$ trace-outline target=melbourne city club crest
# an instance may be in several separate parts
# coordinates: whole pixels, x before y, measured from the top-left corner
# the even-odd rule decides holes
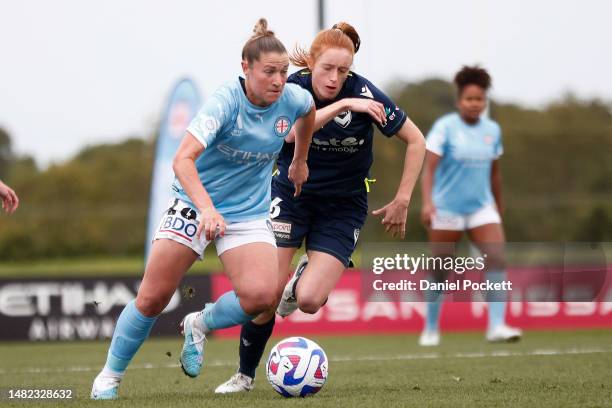
[[[275,122],[274,129],[277,136],[281,137],[285,137],[289,132],[291,125],[290,121],[287,117],[283,116],[277,118]]]

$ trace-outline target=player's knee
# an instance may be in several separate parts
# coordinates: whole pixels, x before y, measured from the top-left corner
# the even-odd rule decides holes
[[[274,308],[278,301],[277,299],[276,288],[264,287],[263,286],[259,288],[253,288],[247,293],[240,297],[242,306],[245,312],[250,315],[256,315],[270,310]]]
[[[312,314],[317,313],[320,308],[324,304],[325,300],[313,294],[305,294],[297,297],[298,306],[301,311],[308,314]]]
[[[136,307],[143,315],[148,316],[156,316],[160,314],[165,308],[169,302],[169,301],[173,293],[167,294],[159,294],[151,295],[138,293],[136,300]]]

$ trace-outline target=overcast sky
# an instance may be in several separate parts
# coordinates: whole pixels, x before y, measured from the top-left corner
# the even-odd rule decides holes
[[[166,1],[124,0],[87,1],[83,0],[0,0],[0,125],[11,134],[16,151],[33,155],[42,166],[67,159],[85,145],[120,140],[130,135],[143,136],[151,134],[171,86],[182,76],[193,77],[205,97],[218,86],[240,73],[240,51],[258,17],[264,16],[288,49],[297,44],[308,45],[317,30],[316,0],[225,1],[183,0]],[[612,101],[612,2],[605,0],[447,0],[407,1],[327,0],[326,14],[327,26],[344,19],[356,27],[362,38],[362,47],[355,59],[354,69],[385,89],[391,88],[397,79],[412,81],[436,75],[449,79],[462,64],[482,63],[494,77],[493,96],[502,100],[540,106],[570,90],[582,97],[596,96]]]

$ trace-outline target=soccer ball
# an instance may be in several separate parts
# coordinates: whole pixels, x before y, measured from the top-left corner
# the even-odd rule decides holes
[[[300,337],[291,337],[281,341],[273,347],[266,364],[267,379],[275,390],[285,397],[304,397],[318,392],[324,384],[328,375],[328,360],[322,348],[314,342],[308,339]]]

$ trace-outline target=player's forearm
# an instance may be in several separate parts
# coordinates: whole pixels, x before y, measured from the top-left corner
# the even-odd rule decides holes
[[[398,188],[395,199],[399,200],[407,205],[410,201],[415,185],[422,167],[425,154],[425,143],[423,135],[417,127],[408,118],[396,136],[408,144],[405,155],[403,171],[399,187]]]
[[[403,202],[407,205],[410,201],[415,185],[422,167],[425,147],[424,142],[420,143],[412,143],[407,147],[405,156],[403,174],[395,198]]]
[[[313,106],[309,113],[297,120],[295,124],[295,133],[296,133],[294,154],[293,161],[306,161],[308,157],[308,153],[315,125],[316,110]]]
[[[327,106],[323,108],[316,110],[316,116],[314,125],[314,129],[319,129],[322,127],[342,112],[348,110],[349,104],[346,99],[342,99]]]
[[[173,163],[173,170],[181,185],[186,193],[200,212],[207,208],[214,207],[213,202],[201,182],[193,160],[189,158],[177,157]]]

